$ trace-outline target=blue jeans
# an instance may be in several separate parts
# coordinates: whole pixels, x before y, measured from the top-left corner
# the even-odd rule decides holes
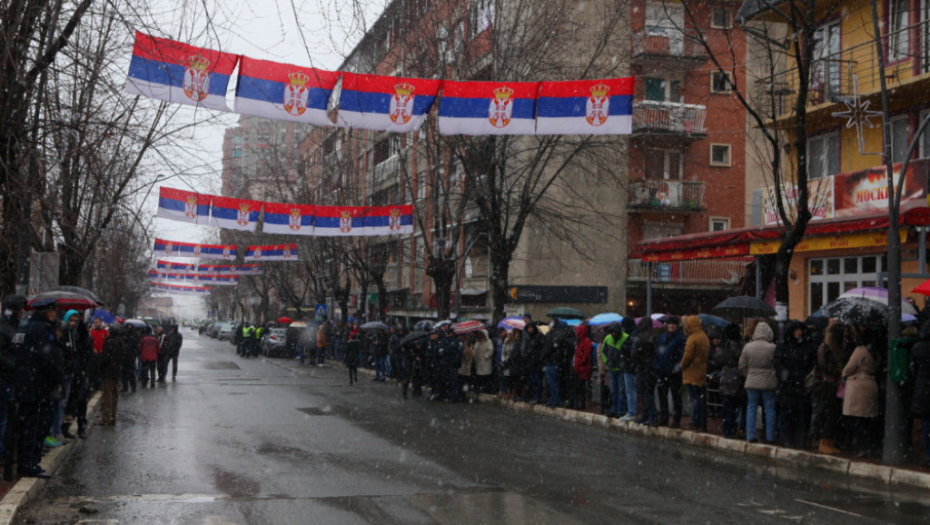
[[[688,384],[687,387],[692,409],[692,424],[696,425],[703,429],[705,423],[704,414],[704,410],[703,387],[691,384]]]
[[[298,345],[297,350],[298,355],[300,364],[303,365],[305,360],[305,354],[304,345]]]
[[[637,395],[635,374],[631,373],[623,373],[625,396],[626,414],[631,417],[636,415],[637,410]]]
[[[340,361],[340,356],[342,343],[341,339],[337,338],[333,342],[333,358],[336,362]]]
[[[62,384],[62,399],[56,402],[55,407],[55,411],[49,435],[54,436],[61,434],[61,429],[65,410],[70,394],[71,387],[73,379],[73,375],[66,375]]]
[[[621,415],[625,413],[623,390],[623,374],[619,371],[609,371],[610,388],[611,398],[611,414]]]
[[[773,390],[768,390],[746,389],[748,401],[747,408],[746,435],[748,441],[757,439],[756,432],[756,422],[760,397],[763,404],[765,416],[765,422],[766,440],[774,443],[776,436],[775,394]]]
[[[548,404],[551,406],[561,406],[561,400],[559,384],[559,368],[556,366],[544,366],[544,371],[549,390],[549,399]]]
[[[375,380],[384,380],[386,376],[386,366],[387,356],[377,356],[374,358],[375,372]]]

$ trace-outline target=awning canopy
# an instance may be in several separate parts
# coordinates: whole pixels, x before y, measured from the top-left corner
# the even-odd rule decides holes
[[[724,258],[751,255],[751,245],[781,239],[781,227],[772,226],[763,228],[747,228],[733,229],[720,232],[708,232],[645,240],[636,245],[634,253],[647,262],[662,262],[693,259]],[[889,215],[875,215],[871,216],[813,221],[805,230],[805,238],[811,237],[882,231],[889,227]],[[900,219],[900,226],[930,226],[930,207],[911,208],[902,213]]]

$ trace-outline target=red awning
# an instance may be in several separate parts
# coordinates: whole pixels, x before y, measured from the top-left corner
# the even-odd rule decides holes
[[[648,262],[730,257],[748,255],[750,242],[778,239],[782,236],[779,227],[772,226],[763,228],[747,228],[733,229],[720,232],[706,232],[646,240],[636,245],[635,254]],[[875,215],[873,216],[824,220],[811,222],[805,232],[805,236],[815,236],[883,230],[889,228],[889,215]],[[908,210],[901,215],[900,222],[901,226],[930,226],[930,208],[922,207]]]

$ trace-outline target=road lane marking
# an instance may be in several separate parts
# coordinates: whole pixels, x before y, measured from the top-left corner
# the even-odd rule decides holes
[[[817,507],[856,517],[863,517],[862,515],[855,513],[836,508],[813,502],[802,500],[797,498],[796,501]]]

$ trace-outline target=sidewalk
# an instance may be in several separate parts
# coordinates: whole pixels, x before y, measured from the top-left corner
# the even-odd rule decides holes
[[[18,478],[0,500],[0,525],[7,525],[12,523],[19,509],[28,502],[36,498],[47,483],[48,479],[30,478]],[[72,452],[83,440],[75,439],[68,444],[51,450],[43,456],[40,466],[48,473],[54,474],[58,468]],[[89,400],[87,411],[88,427],[92,428],[95,424],[94,420],[99,409],[101,395],[99,391]]]
[[[497,405],[508,409],[534,413],[580,424],[602,427],[609,430],[716,450],[724,453],[749,457],[771,463],[778,467],[799,467],[816,469],[853,477],[875,480],[885,484],[930,489],[930,472],[915,465],[888,466],[873,460],[833,456],[807,451],[757,443],[752,445],[744,439],[731,439],[711,433],[665,427],[649,427],[632,422],[609,418],[594,411],[596,407],[584,411],[564,408],[549,408],[541,404],[533,405],[526,403],[502,399],[500,395],[484,394],[470,394],[471,399],[481,403]],[[285,362],[280,365],[291,370],[302,368],[298,363]],[[374,377],[374,370],[359,367],[359,374]],[[327,358],[326,365],[338,368],[343,366]],[[708,418],[713,427],[715,419]]]

